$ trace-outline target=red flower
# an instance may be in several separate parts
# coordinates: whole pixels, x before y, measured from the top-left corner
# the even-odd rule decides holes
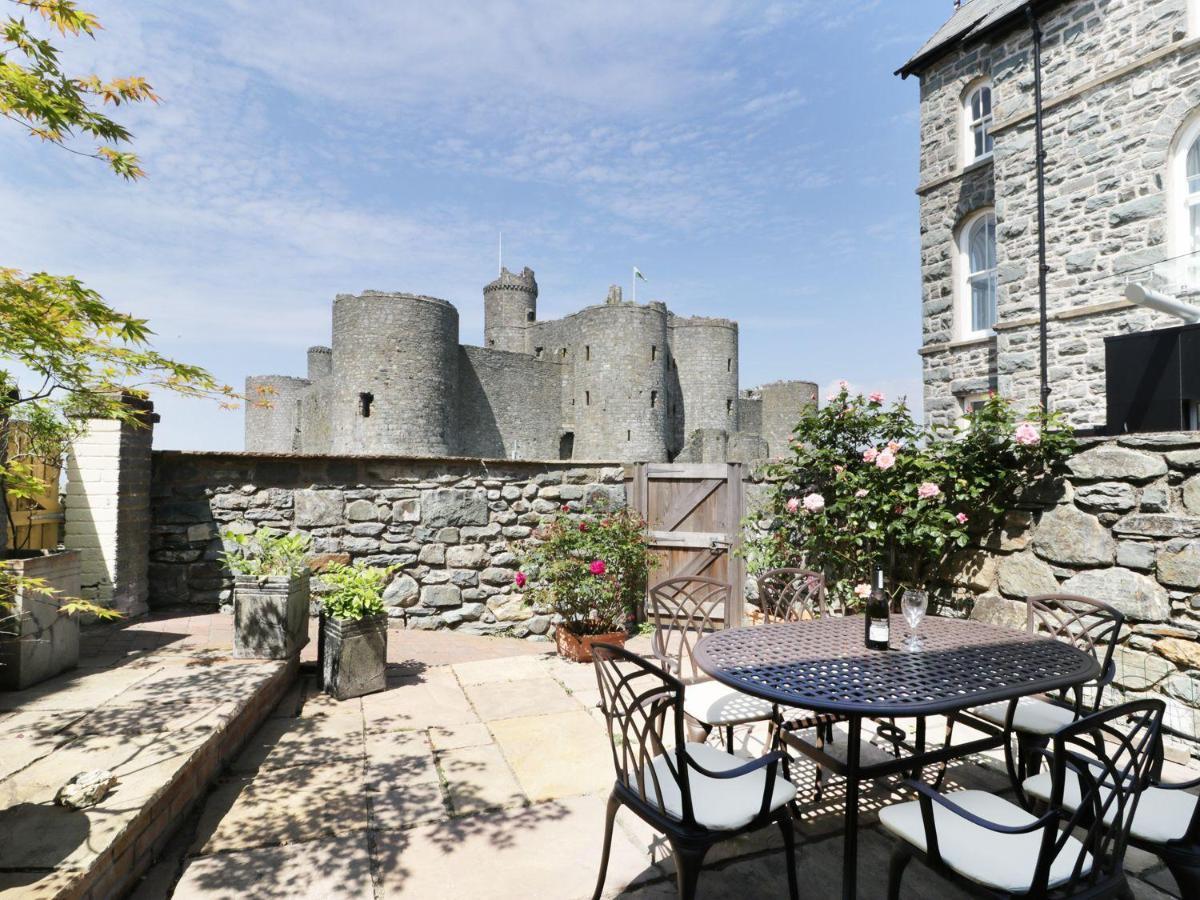
[[[569,506],[565,504],[563,504],[560,508],[561,512],[565,513],[569,512]]]
[[[517,588],[522,588],[526,585],[528,580],[526,574],[520,571],[517,571],[514,577],[514,582]]]
[[[579,532],[588,532],[588,522],[579,522]]]
[[[591,561],[589,568],[590,573],[594,575],[603,575],[606,571],[606,565],[604,561],[599,559]]]

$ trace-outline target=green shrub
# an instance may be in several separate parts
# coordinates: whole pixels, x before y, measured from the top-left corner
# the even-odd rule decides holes
[[[564,510],[541,526],[527,544],[521,568],[514,578],[519,589],[529,586],[525,599],[527,604],[549,607],[560,616],[565,627],[580,636],[621,630],[644,597],[650,568],[657,563],[644,542],[646,523],[634,512],[626,508],[610,511],[602,504],[577,515]]]
[[[868,583],[875,564],[883,567],[891,589],[928,588],[939,582],[952,553],[994,528],[1003,514],[1023,495],[1054,476],[1074,448],[1074,437],[1056,414],[1034,421],[1022,421],[1011,404],[994,394],[954,429],[917,425],[903,401],[886,407],[881,394],[851,396],[844,384],[823,408],[807,410],[794,430],[788,456],[765,469],[770,489],[765,505],[748,524],[754,534],[746,543],[745,554],[752,573],[775,567],[805,565],[825,572],[832,596],[849,608],[857,605],[854,587]]]
[[[255,576],[291,576],[307,573],[306,561],[311,540],[308,535],[299,533],[278,534],[269,528],[263,527],[251,535],[227,531],[222,534],[223,539],[234,547],[222,554],[223,563],[235,574]]]
[[[392,569],[365,566],[360,563],[352,566],[333,562],[320,575],[321,580],[332,586],[334,590],[322,596],[322,608],[328,616],[343,620],[357,620],[385,613],[382,595]]]

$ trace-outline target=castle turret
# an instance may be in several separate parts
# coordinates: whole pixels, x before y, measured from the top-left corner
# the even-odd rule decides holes
[[[332,452],[343,454],[446,455],[453,453],[453,434],[458,372],[458,312],[450,302],[411,294],[366,291],[359,295],[337,295],[333,311],[333,388],[331,395]]]
[[[578,314],[573,383],[574,435],[573,454],[575,458],[641,461],[666,461],[668,453],[667,314],[664,304],[654,303],[644,306],[616,303],[586,308]]]
[[[301,448],[301,418],[300,403],[312,383],[306,379],[279,375],[261,376],[251,376],[246,379],[245,396],[244,439],[246,451],[292,454]]]
[[[313,346],[308,348],[307,357],[308,379],[314,382],[327,377],[332,374],[332,348],[325,346]]]
[[[484,330],[485,346],[493,349],[523,353],[530,352],[527,343],[527,331],[529,324],[536,320],[536,305],[538,289],[533,271],[526,266],[519,275],[502,268],[498,278],[484,287]]]
[[[674,317],[670,320],[672,355],[677,369],[681,408],[678,415],[682,417],[685,440],[696,429],[722,429],[733,434],[739,429],[738,406],[738,325],[728,319],[693,317]]]

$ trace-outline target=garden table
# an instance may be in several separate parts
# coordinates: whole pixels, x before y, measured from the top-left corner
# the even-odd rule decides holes
[[[837,715],[846,719],[848,734],[845,764],[805,741],[796,748],[827,769],[846,777],[843,898],[856,897],[858,803],[861,781],[908,771],[918,774],[924,766],[998,746],[1004,740],[1002,729],[957,746],[925,749],[925,716],[954,713],[973,706],[1077,685],[1099,676],[1099,666],[1092,656],[1065,643],[1026,632],[959,619],[929,617],[919,628],[924,647],[915,653],[901,650],[875,651],[865,648],[862,616],[829,616],[814,620],[723,630],[706,636],[696,645],[695,658],[700,668],[716,680],[738,690],[783,706]],[[865,766],[859,762],[863,718],[917,718],[915,743],[900,742],[912,755]],[[891,634],[903,634],[902,619],[893,616]]]

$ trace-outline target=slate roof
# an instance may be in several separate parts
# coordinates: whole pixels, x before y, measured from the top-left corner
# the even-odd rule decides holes
[[[938,30],[896,73],[904,77],[921,71],[927,63],[950,47],[988,30],[1022,11],[1032,0],[967,0]]]

